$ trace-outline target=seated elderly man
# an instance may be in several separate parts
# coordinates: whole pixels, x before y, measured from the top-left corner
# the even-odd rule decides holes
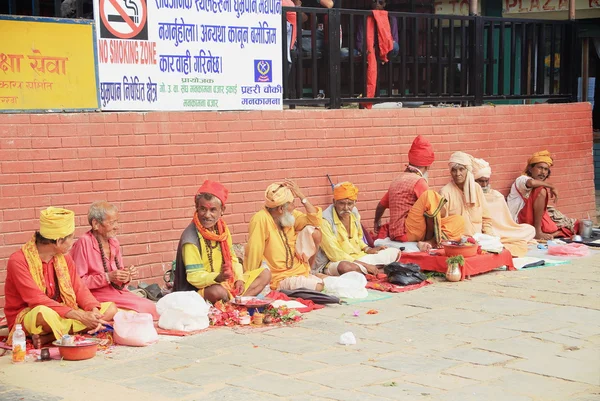
[[[377,247],[371,248],[363,241],[363,232],[360,221],[360,216],[355,206],[359,189],[349,182],[345,182],[335,186],[333,196],[333,203],[323,213],[323,219],[321,223],[322,240],[320,249],[315,260],[313,271],[329,275],[336,276],[352,271],[375,275],[379,273],[379,269],[399,259],[399,250],[395,248]]]
[[[465,230],[461,216],[449,216],[441,219],[440,212],[446,200],[434,191],[429,189],[427,181],[429,168],[434,161],[435,156],[430,142],[425,138],[419,135],[414,139],[408,154],[409,163],[404,171],[391,183],[388,191],[381,200],[376,209],[374,222],[375,230],[379,231],[382,216],[386,209],[390,208],[389,236],[393,241],[408,242],[418,242],[419,249],[425,251],[436,245],[442,239],[459,239]]]
[[[40,213],[40,228],[20,250],[12,254],[8,260],[5,287],[5,306],[4,310],[10,329],[9,342],[11,342],[15,324],[21,324],[26,333],[32,336],[32,342],[37,349],[48,342],[68,334],[78,333],[87,330],[90,334],[103,329],[103,325],[112,319],[118,308],[112,303],[99,303],[81,281],[72,258],[67,254],[73,243],[73,237],[75,228],[74,213],[69,210],[50,207]]]
[[[507,202],[513,221],[532,225],[535,229],[535,239],[548,240],[557,237],[571,237],[577,230],[578,221],[565,216],[553,207],[548,206],[549,199],[554,198],[555,204],[558,198],[558,193],[554,185],[546,181],[550,176],[551,172],[550,168],[553,164],[553,160],[549,152],[544,150],[536,153],[529,159],[525,170],[521,176],[516,179],[507,198]]]
[[[92,204],[88,212],[88,219],[91,229],[76,241],[70,253],[74,261],[82,281],[91,291],[95,298],[101,302],[114,302],[118,308],[151,314],[154,320],[158,320],[159,316],[154,303],[149,300],[140,297],[130,292],[126,287],[129,282],[137,277],[137,268],[133,266],[128,268],[124,266],[119,242],[116,237],[118,230],[118,209],[113,205],[104,201],[97,201]]]
[[[321,209],[312,205],[294,181],[286,180],[284,182],[271,184],[265,192],[265,207],[252,216],[249,225],[249,233],[245,256],[244,269],[250,273],[264,264],[271,270],[271,289],[292,290],[302,288],[320,291],[324,288],[322,278],[311,274],[310,267],[321,241],[321,233],[318,229],[321,224]],[[306,209],[306,213],[302,213],[294,208],[294,197],[299,198]]]
[[[229,230],[222,217],[226,209],[228,190],[220,183],[206,180],[196,193],[195,200],[196,210],[192,221],[182,234],[177,250],[174,289],[178,291],[196,291],[207,300],[214,304],[220,300],[226,302],[233,296],[239,295],[254,296],[259,294],[269,283],[271,276],[267,269],[259,268],[245,273],[233,250],[232,238]]]
[[[440,194],[448,201],[443,210],[442,215],[447,216],[451,216],[455,215],[462,216],[464,220],[464,234],[472,236],[477,233],[481,233],[491,235],[495,235],[492,226],[492,221],[483,192],[481,187],[475,183],[474,177],[472,172],[473,168],[472,163],[473,157],[463,152],[456,152],[451,155],[450,160],[448,164],[450,169],[452,180],[441,189]]]
[[[492,227],[496,235],[500,237],[502,243],[511,253],[514,257],[523,257],[527,252],[528,243],[534,239],[535,235],[535,230],[532,225],[524,224],[517,224],[512,218],[505,199],[501,193],[493,189],[490,184],[491,170],[490,166],[485,160],[475,158],[473,161],[473,173],[475,180],[481,187],[487,203],[489,212],[492,218]]]

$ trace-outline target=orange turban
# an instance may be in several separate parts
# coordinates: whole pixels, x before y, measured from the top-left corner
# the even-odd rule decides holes
[[[337,184],[334,188],[333,194],[334,196],[334,200],[349,199],[355,201],[357,200],[358,188],[349,182],[342,182],[344,183]]]
[[[40,234],[45,238],[52,240],[56,240],[60,238],[64,238],[74,233],[75,227],[74,212],[66,209],[51,207],[48,208],[40,212]]]
[[[225,205],[228,195],[228,191],[221,183],[209,180],[205,180],[201,187],[198,190],[196,194],[197,195],[201,193],[207,193],[212,195],[216,197],[221,201],[222,205]]]
[[[414,140],[408,154],[409,163],[414,166],[429,166],[435,161],[435,157],[431,143],[426,139],[423,136],[419,135]]]
[[[294,196],[289,188],[285,187],[281,182],[271,184],[266,190],[265,193],[265,206],[269,208],[274,208],[285,204],[294,201]]]
[[[553,164],[553,160],[550,153],[546,150],[543,151],[537,152],[532,155],[533,156],[529,158],[528,162],[528,166],[539,163],[547,163],[550,168]]]

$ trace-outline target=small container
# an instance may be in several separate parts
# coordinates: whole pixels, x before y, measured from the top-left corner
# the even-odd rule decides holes
[[[249,315],[245,315],[240,317],[240,324],[243,325],[249,325],[251,322],[251,316]]]
[[[264,318],[264,314],[257,312],[252,316],[252,324],[257,325],[262,325],[263,323]]]
[[[66,346],[73,346],[75,338],[67,334],[65,335],[63,335],[61,339],[61,345]]]
[[[16,324],[12,339],[12,363],[21,363],[25,361],[26,355],[26,337],[21,324]]]
[[[41,351],[40,355],[40,359],[43,361],[51,360],[50,359],[50,355],[49,348],[43,348]]]
[[[585,239],[590,238],[593,236],[593,221],[588,219],[583,219],[579,221],[579,235]]]

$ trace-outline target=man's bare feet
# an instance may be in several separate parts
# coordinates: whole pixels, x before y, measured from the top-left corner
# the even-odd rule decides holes
[[[44,345],[54,340],[54,336],[53,334],[49,334],[43,335],[34,334],[33,336],[32,334],[32,342],[35,349],[41,349],[43,345]]]

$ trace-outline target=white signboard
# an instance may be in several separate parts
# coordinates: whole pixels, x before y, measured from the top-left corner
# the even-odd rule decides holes
[[[97,35],[100,103],[103,110],[275,110],[282,108],[282,63],[281,0],[93,0]]]
[[[560,11],[568,11],[569,7],[569,0],[503,0],[503,14],[515,14],[539,12]],[[576,11],[582,11],[600,8],[600,0],[576,0]]]

